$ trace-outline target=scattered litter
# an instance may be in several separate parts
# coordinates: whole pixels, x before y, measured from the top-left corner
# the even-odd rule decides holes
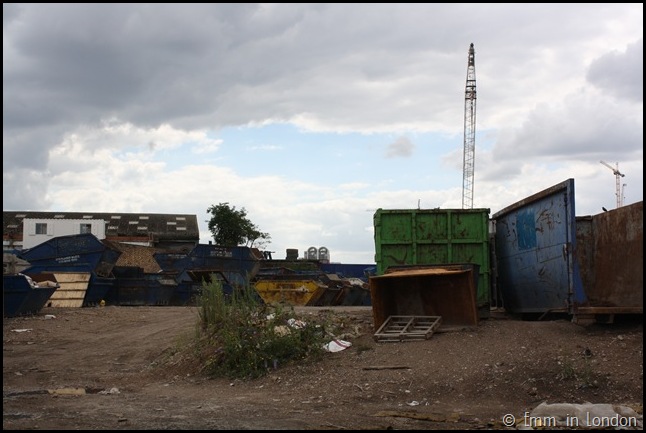
[[[22,333],[23,332],[30,332],[34,329],[30,328],[26,328],[22,329],[13,329],[12,332]]]
[[[288,335],[291,333],[290,329],[286,326],[284,325],[274,326],[274,333],[279,336],[283,336]]]
[[[56,319],[56,316],[51,314],[46,314],[44,317],[45,320]]]
[[[420,405],[420,402],[418,401],[412,401],[408,403],[406,403],[410,406],[416,406]]]
[[[288,324],[293,328],[297,329],[301,329],[305,327],[306,325],[305,321],[294,319],[295,318],[291,318],[288,320]]]
[[[110,394],[120,394],[120,392],[118,388],[114,387],[109,390],[104,390],[99,392],[99,394],[107,395]]]
[[[25,277],[29,284],[32,288],[38,288],[38,285],[32,278],[27,275],[21,273],[17,274]]]
[[[273,359],[272,363],[273,367],[274,370],[278,369],[278,364],[279,366],[278,359]],[[269,361],[267,360],[265,360],[264,363],[265,368],[269,369]]]
[[[335,339],[328,343],[324,345],[324,349],[329,352],[338,352],[346,349],[352,346],[352,343],[347,341]]]
[[[350,285],[355,286],[363,287],[365,284],[365,282],[359,278],[346,278],[346,281],[350,283]]]

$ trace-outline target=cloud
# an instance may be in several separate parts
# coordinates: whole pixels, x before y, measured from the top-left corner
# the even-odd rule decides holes
[[[400,137],[395,141],[387,146],[386,155],[387,158],[408,157],[412,156],[415,147],[413,143],[406,137]]]
[[[640,103],[643,103],[643,39],[627,46],[624,52],[613,51],[604,55],[597,59],[591,64],[587,77],[590,83],[616,97]]]

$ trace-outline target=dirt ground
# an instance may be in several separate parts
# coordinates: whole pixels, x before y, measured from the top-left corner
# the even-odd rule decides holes
[[[540,321],[520,321],[497,313],[480,323],[478,328],[436,332],[429,340],[391,343],[375,343],[371,307],[338,307],[299,309],[303,314],[328,315],[347,331],[341,338],[353,344],[347,350],[326,354],[323,360],[314,364],[280,366],[262,378],[250,381],[205,378],[185,361],[184,351],[196,332],[197,309],[193,307],[101,307],[72,309],[44,308],[37,316],[3,319],[3,429],[304,429],[309,430],[376,429],[504,429],[503,416],[510,413],[518,420],[541,403],[606,403],[626,405],[642,413],[643,395],[643,328],[641,320],[616,320],[614,324],[576,325],[566,317]]]

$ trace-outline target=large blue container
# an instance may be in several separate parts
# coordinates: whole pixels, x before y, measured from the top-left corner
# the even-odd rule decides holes
[[[78,271],[93,272],[100,276],[108,277],[121,254],[121,252],[102,242],[91,233],[55,237],[32,248],[20,252],[18,256],[33,265],[37,265],[45,269],[51,267],[62,267],[69,266]]]
[[[188,269],[201,270],[210,269],[224,271],[234,271],[243,275],[248,275],[248,278],[253,278],[260,268],[260,264],[261,256],[252,248],[240,246],[232,247],[225,247],[209,244],[198,244],[187,254],[174,252],[160,253],[155,253],[153,256],[163,271],[168,272],[181,272]]]
[[[183,269],[207,269],[233,272],[245,276],[246,281],[254,277],[260,268],[260,256],[256,254],[254,249],[247,247],[240,246],[232,247],[225,247],[208,244],[198,244],[188,255],[188,265]]]
[[[135,306],[154,306],[169,305],[173,295],[177,287],[175,280],[160,274],[150,274],[144,273],[142,268],[136,267],[116,266],[113,271],[115,278],[112,286],[106,295],[105,302],[112,305]]]
[[[574,179],[570,179],[524,199],[496,213],[492,217],[495,229],[495,253],[497,264],[497,286],[504,307],[508,312],[520,313],[570,312],[573,305],[585,303],[586,299],[577,262],[575,258],[576,244],[576,224],[574,195]]]
[[[114,283],[112,271],[121,253],[107,243],[102,242],[91,233],[55,237],[41,244],[20,253],[19,257],[27,261],[32,265],[23,272],[30,275],[46,272],[83,272],[92,273],[82,306],[96,306],[104,299]]]
[[[33,287],[25,275],[19,274],[14,275],[3,275],[3,317],[11,317],[34,314],[38,313],[45,305],[58,286],[43,286]]]
[[[178,253],[155,253],[153,256],[164,273],[174,275],[178,286],[171,302],[174,305],[184,305],[188,303],[193,303],[196,295],[200,291],[201,279],[195,275],[221,274],[225,282],[225,289],[236,287],[247,287],[252,279],[258,272],[261,266],[261,254],[255,249],[240,246],[232,247],[225,247],[209,244],[198,244],[188,254]]]

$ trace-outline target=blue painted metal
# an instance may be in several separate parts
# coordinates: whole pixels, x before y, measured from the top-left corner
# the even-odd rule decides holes
[[[102,277],[93,272],[91,275],[83,303],[84,307],[98,306],[102,300],[104,300],[115,282],[115,278],[111,277]]]
[[[354,285],[349,285],[342,288],[342,293],[340,305],[347,306],[372,306],[370,289],[366,284],[366,287]]]
[[[172,296],[170,301],[170,305],[179,306],[194,305],[196,301],[196,297],[200,292],[196,290],[192,281],[177,281],[177,285],[175,290]]]
[[[173,278],[166,277],[162,274],[150,274],[144,273],[142,268],[138,267],[116,266],[113,271],[115,278],[112,286],[106,295],[105,302],[112,305],[135,306],[154,306],[169,305],[177,287],[177,284]]]
[[[32,287],[25,275],[19,274],[14,275],[3,275],[3,317],[13,317],[38,313],[45,305],[58,286],[48,287]]]
[[[208,244],[199,244],[193,248],[193,250],[187,254],[179,253],[155,253],[153,256],[163,271],[168,272],[180,272],[191,269],[196,270],[204,270],[209,269],[223,271],[231,271],[253,278],[260,268],[260,257],[254,253],[254,249],[240,246],[234,247],[225,247]]]
[[[245,276],[244,280],[247,281],[254,277],[260,268],[260,257],[255,254],[252,248],[240,246],[232,247],[225,247],[208,244],[198,244],[188,255],[188,264],[182,269],[207,269],[225,271],[236,273]],[[232,284],[237,283],[229,279]]]
[[[193,305],[197,302],[197,297],[201,294],[204,283],[209,283],[214,279],[218,281],[222,284],[223,293],[226,295],[232,295],[235,289],[228,279],[225,272],[214,270],[185,270],[176,275],[177,286],[171,299],[171,305]]]
[[[323,272],[330,274],[336,274],[342,278],[359,278],[367,282],[369,275],[374,275],[376,272],[376,264],[353,264],[331,263],[321,263],[320,267]]]
[[[495,226],[495,251],[497,266],[497,284],[505,310],[516,313],[542,313],[552,311],[570,312],[572,304],[584,302],[586,298],[575,256],[576,246],[576,229],[574,179],[569,179],[524,199],[494,214],[492,220]]]
[[[25,269],[24,273],[30,275],[30,276],[35,274],[51,272],[76,272],[91,273],[92,271],[87,263],[80,263],[60,265],[48,263],[42,264],[33,264]]]
[[[232,291],[234,287],[247,287],[254,276],[259,272],[261,265],[261,254],[252,248],[240,246],[232,247],[225,247],[209,244],[198,244],[187,254],[173,252],[167,253],[157,253],[153,255],[163,272],[174,275],[178,285],[171,302],[174,305],[184,305],[193,303],[196,295],[200,292],[202,277],[212,273],[221,275],[225,283],[223,287],[225,292]]]
[[[159,252],[153,254],[154,259],[159,265],[163,272],[178,272],[182,271],[187,268],[189,261],[187,253],[171,252],[161,253],[163,252]]]
[[[20,252],[18,256],[27,261],[32,265],[44,268],[55,267],[60,270],[67,265],[76,271],[89,272],[94,272],[98,275],[105,277],[109,276],[121,253],[102,242],[91,233],[55,237],[32,248]]]

